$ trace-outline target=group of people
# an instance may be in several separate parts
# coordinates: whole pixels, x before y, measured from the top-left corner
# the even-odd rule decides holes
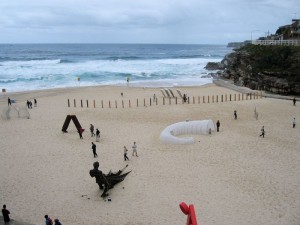
[[[97,128],[96,130],[96,133],[94,133],[94,128],[93,124],[90,124],[90,127],[91,137],[96,136],[96,142],[98,142],[100,138],[100,132]],[[93,142],[91,142],[92,146],[91,146],[94,158],[98,157],[97,152],[97,147],[95,143]],[[137,145],[135,141],[132,146],[132,156],[134,156],[138,157],[137,150]],[[125,161],[129,160],[128,155],[127,157],[128,149],[127,150],[126,146],[123,147],[124,151],[123,156],[124,157],[124,161]]]
[[[132,156],[134,156],[138,157],[137,150],[137,145],[135,141],[132,146]],[[128,151],[129,150],[125,147],[127,146],[122,147],[124,148],[124,152],[123,157],[124,155],[124,161],[128,161],[127,160],[129,161],[129,159],[127,155]]]
[[[45,224],[48,225],[53,225],[53,220],[47,215],[44,216],[45,220]],[[54,221],[54,225],[62,225],[60,221],[58,220],[60,219],[55,219]]]
[[[95,136],[96,138],[96,142],[99,142],[100,140],[100,132],[98,128],[96,128],[96,132],[94,132],[94,125],[92,124],[90,124],[90,127],[91,137]]]
[[[5,204],[4,204],[2,209],[2,213],[4,222],[5,225],[9,225],[10,221],[11,221],[10,216],[10,211],[7,209]],[[51,218],[47,215],[44,216],[45,220],[45,224],[48,225],[53,225],[53,222]],[[62,225],[60,221],[58,220],[60,219],[55,219],[54,221],[54,225]]]
[[[32,105],[33,105],[31,101],[29,100],[27,100],[26,103],[28,109],[32,109]],[[14,101],[15,100],[11,100],[8,96],[8,106],[12,106],[11,105]],[[34,106],[37,107],[37,101],[34,97],[34,101],[33,99],[34,102]]]
[[[98,128],[97,128],[95,133],[94,131],[94,125],[92,124],[90,124],[90,128],[91,136],[92,137],[96,136],[96,142],[99,142],[100,138],[100,132]],[[96,150],[97,146],[96,148],[96,144],[93,143],[95,142],[91,142],[92,144],[92,150],[94,157],[94,158],[98,157]]]
[[[28,109],[32,109],[32,101],[28,100],[27,100],[26,104]],[[37,107],[37,101],[38,100],[34,99],[34,106]]]
[[[261,132],[259,136],[259,137],[263,137],[264,139],[265,133],[265,129],[263,125],[260,131],[261,131]],[[220,126],[220,122],[218,119],[216,123],[217,131],[218,133],[219,131]],[[296,126],[296,120],[294,116],[292,123],[292,127],[295,128]],[[237,120],[237,112],[238,111],[234,110],[234,119]],[[294,107],[296,103],[296,99],[294,97],[293,102]],[[256,111],[256,107],[254,112],[256,117],[257,120],[257,115],[258,115]]]
[[[96,151],[97,147],[96,144],[93,142],[91,142],[92,146],[91,149],[92,147],[92,151],[94,158],[98,157],[97,153],[97,149]],[[138,157],[137,150],[137,145],[135,141],[132,146],[132,156],[134,156]],[[124,149],[123,152],[124,161],[129,161],[129,159],[127,155],[128,154],[128,150],[126,146],[124,146],[123,149]]]

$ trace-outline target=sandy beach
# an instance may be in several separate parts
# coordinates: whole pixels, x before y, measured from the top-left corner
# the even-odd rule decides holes
[[[0,202],[7,205],[13,219],[34,224],[43,224],[45,213],[53,219],[59,218],[63,225],[100,225],[161,225],[165,224],[182,225],[186,223],[186,217],[178,207],[181,202],[194,205],[199,225],[300,225],[300,138],[299,125],[292,129],[292,118],[300,119],[300,102],[295,106],[288,100],[266,98],[238,101],[198,103],[182,104],[162,104],[162,95],[159,88],[150,88],[101,86],[16,93],[0,93],[0,105],[2,116],[7,108],[7,97],[17,100],[12,106],[26,106],[26,100],[37,99],[38,105],[29,110],[30,120],[14,117],[8,120],[1,118],[0,167]],[[182,121],[204,119],[221,120],[220,132],[214,132],[210,135],[193,135],[197,143],[190,145],[169,145],[161,143],[159,136],[163,129],[171,124]],[[124,181],[109,191],[111,201],[104,201],[95,179],[90,177],[89,172],[95,161],[99,161],[101,170],[105,173],[118,170],[128,164],[126,171],[131,171]],[[192,100],[192,96],[233,95],[239,93],[232,90],[210,84],[199,87],[184,87],[176,88],[187,94]],[[66,134],[61,131],[66,115],[76,115],[85,131],[81,140],[72,122]],[[91,123],[101,131],[101,141],[96,143],[98,158],[93,157],[91,143],[95,138],[90,136],[89,127]],[[123,160],[123,145],[129,149],[129,162]],[[136,140],[139,157],[133,157],[131,147]],[[150,106],[149,100],[155,93],[160,104]],[[265,126],[266,138],[259,137],[261,126]],[[238,119],[234,120],[233,113],[237,109]],[[258,121],[254,116],[255,107],[258,113]],[[77,99],[77,107],[73,107],[73,99]],[[122,99],[125,103],[125,108],[120,107]],[[80,107],[80,99],[83,99],[84,107]],[[67,104],[67,99],[71,100],[71,108]],[[85,100],[89,100],[89,108],[86,107]],[[136,107],[136,99],[139,99],[139,107]],[[147,98],[146,107],[142,101]],[[130,99],[133,106],[127,106]],[[93,107],[93,99],[96,103],[96,108]],[[101,99],[105,106],[101,108]],[[110,100],[112,107],[107,107]]]

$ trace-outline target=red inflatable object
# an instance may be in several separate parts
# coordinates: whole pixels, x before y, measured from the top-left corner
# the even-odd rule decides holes
[[[186,216],[187,214],[187,220],[186,225],[197,225],[197,220],[193,204],[190,204],[188,207],[186,203],[183,202],[179,204],[181,210]]]

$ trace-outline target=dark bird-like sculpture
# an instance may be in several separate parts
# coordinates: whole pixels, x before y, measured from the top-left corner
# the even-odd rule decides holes
[[[119,172],[114,173],[110,171],[107,175],[103,174],[101,170],[99,170],[99,161],[98,163],[97,161],[93,163],[93,167],[95,167],[89,172],[91,177],[95,177],[95,178],[100,190],[103,190],[103,192],[101,196],[103,198],[107,197],[109,194],[107,193],[109,189],[111,189],[118,183],[124,180],[125,178],[131,171],[130,171],[126,173],[122,174],[125,169],[128,165],[126,165],[123,169],[118,171]]]

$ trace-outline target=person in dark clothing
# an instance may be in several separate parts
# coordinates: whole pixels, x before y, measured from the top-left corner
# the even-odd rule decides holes
[[[94,168],[91,170],[90,171],[90,176],[96,178],[96,182],[99,186],[100,191],[101,190],[105,189],[104,190],[101,196],[101,197],[105,198],[104,197],[108,196],[108,194],[107,192],[109,188],[109,184],[107,180],[101,170],[97,169],[99,168],[99,162],[94,162],[93,165]]]
[[[37,101],[38,100],[34,99],[34,106],[37,107]]]
[[[296,98],[294,97],[293,101],[293,105],[296,106]]]
[[[237,112],[238,111],[234,110],[234,118],[236,121],[237,117]]]
[[[8,106],[11,106],[11,100],[8,96]]]
[[[94,156],[94,158],[98,156],[96,152],[96,146],[92,141],[92,148]]]
[[[54,225],[62,225],[59,220],[60,219],[55,219],[54,222],[55,222]]]
[[[95,136],[94,129],[94,128],[93,124],[90,124],[90,127],[91,137]]]
[[[32,109],[32,102],[28,100],[27,101],[27,105],[28,109]]]
[[[3,206],[2,213],[4,221],[4,223],[5,225],[9,225],[10,219],[9,214],[10,214],[9,210],[6,209],[6,205],[4,204]]]
[[[184,93],[183,98],[184,103],[186,103],[187,99],[186,93],[185,95]]]
[[[219,119],[216,124],[217,128],[217,132],[219,132],[220,123]]]
[[[259,137],[261,137],[261,135],[264,139],[265,133],[264,126],[262,126],[261,131],[261,133]]]

